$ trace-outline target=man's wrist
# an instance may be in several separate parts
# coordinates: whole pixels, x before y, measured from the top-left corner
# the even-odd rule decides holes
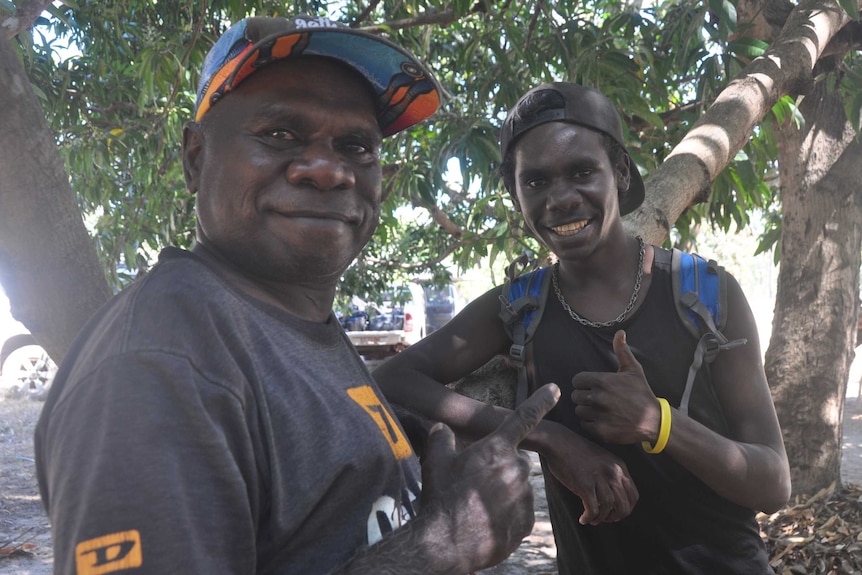
[[[574,435],[580,438],[579,436],[561,424],[552,421],[542,420],[532,431],[522,443],[521,447],[535,452],[547,457],[555,457],[563,441],[562,436],[566,435],[570,436]]]

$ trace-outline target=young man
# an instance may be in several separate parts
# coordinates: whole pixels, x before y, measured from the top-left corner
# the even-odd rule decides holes
[[[557,382],[563,397],[524,444],[541,453],[560,574],[713,574],[764,575],[772,573],[753,510],[773,511],[785,504],[790,492],[789,470],[780,430],[763,371],[755,323],[742,291],[731,277],[727,283],[728,319],[724,333],[731,339],[747,339],[749,344],[722,352],[708,368],[699,371],[689,403],[679,409],[696,342],[677,315],[672,290],[669,252],[626,234],[620,219],[643,201],[644,185],[623,144],[620,116],[600,92],[571,83],[553,83],[529,91],[509,113],[501,135],[504,182],[529,228],[558,258],[542,317],[526,354],[532,388],[544,382]],[[377,369],[374,375],[387,397],[476,439],[491,430],[506,413],[455,394],[439,384],[462,378],[498,354],[506,354],[512,343],[500,320],[500,287],[482,296],[441,329]]]
[[[516,451],[520,441],[555,402],[559,391],[548,385],[485,441],[457,454],[451,431],[441,425],[431,430],[422,471],[403,431],[331,312],[337,280],[368,240],[378,222],[381,199],[380,139],[427,118],[437,109],[439,91],[428,73],[413,57],[387,42],[319,18],[249,18],[232,27],[214,46],[204,65],[194,120],[184,130],[183,156],[186,185],[197,197],[197,242],[191,252],[167,248],[151,272],[106,305],[85,327],[56,378],[36,432],[38,480],[54,533],[55,574],[91,575],[117,572],[202,574],[462,574],[502,561],[532,528],[533,514],[527,462]]]

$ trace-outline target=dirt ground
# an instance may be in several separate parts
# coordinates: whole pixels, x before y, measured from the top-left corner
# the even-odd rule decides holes
[[[7,575],[50,575],[52,555],[49,527],[39,497],[35,474],[32,435],[43,402],[27,399],[0,398],[0,573]],[[496,567],[483,571],[483,575],[556,575],[555,559],[556,551],[550,525],[538,461],[534,458],[532,480],[536,493],[536,523],[532,534],[511,557]],[[844,482],[862,485],[862,406],[848,398],[845,414],[845,435],[843,447],[842,478]]]
[[[35,472],[35,464],[33,450],[33,433],[43,402],[29,399],[10,399],[0,397],[0,573],[11,575],[47,575],[51,573],[52,551],[49,527],[39,496]]]

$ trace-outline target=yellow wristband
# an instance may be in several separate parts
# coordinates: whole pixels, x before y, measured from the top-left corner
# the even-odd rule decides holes
[[[671,410],[669,404],[665,398],[657,398],[660,404],[661,414],[661,420],[659,434],[655,445],[651,445],[648,441],[642,441],[642,447],[646,453],[657,454],[662,452],[665,448],[669,438],[671,427]]]

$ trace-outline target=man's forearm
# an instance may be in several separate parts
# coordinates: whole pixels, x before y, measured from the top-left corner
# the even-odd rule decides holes
[[[481,567],[469,565],[470,558],[459,551],[459,545],[454,536],[453,522],[443,510],[428,510],[401,528],[388,535],[378,542],[358,552],[348,563],[337,570],[331,575],[463,575]]]

